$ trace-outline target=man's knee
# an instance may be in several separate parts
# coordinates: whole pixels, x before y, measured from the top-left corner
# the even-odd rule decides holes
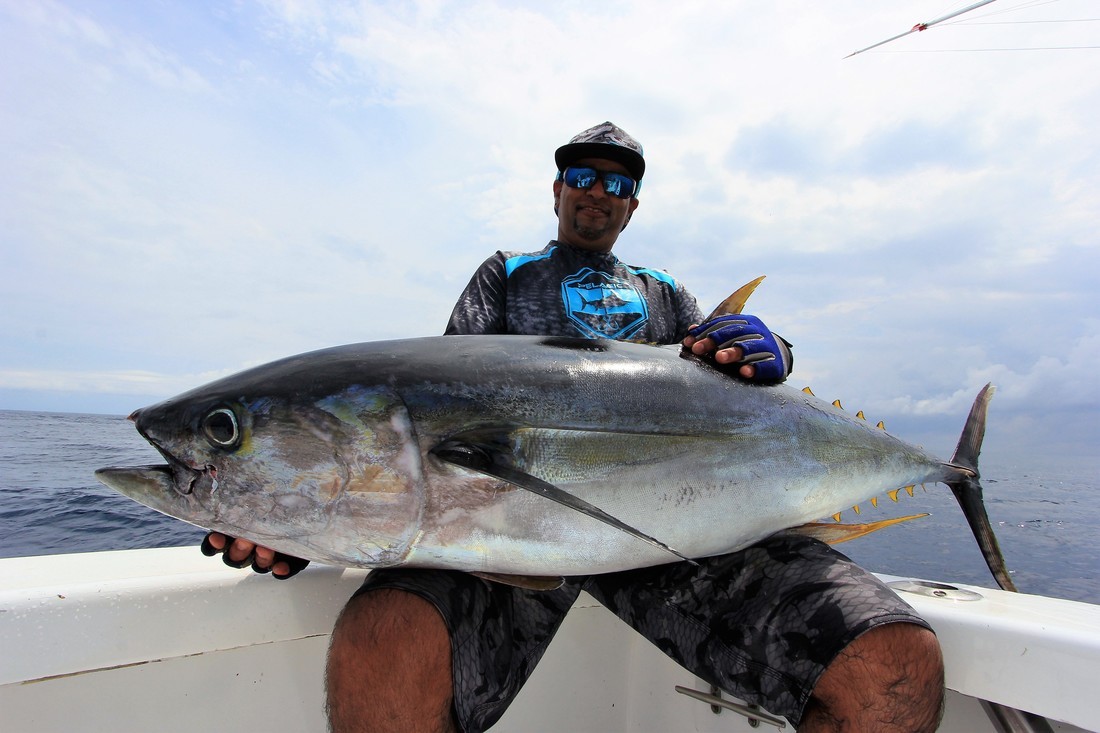
[[[338,619],[332,635],[326,672],[327,707],[333,730],[392,730],[403,725],[420,730],[451,730],[452,677],[449,633],[441,615],[430,602],[414,594],[394,589],[378,589],[358,595],[349,602]]]
[[[858,638],[839,654],[815,686],[811,703],[803,720],[803,730],[934,731],[939,725],[944,697],[944,675],[942,655],[935,635],[923,627],[907,623],[892,623],[874,628]]]
[[[379,646],[392,646],[402,650],[412,646],[439,646],[445,644],[448,655],[450,647],[448,631],[441,615],[432,603],[416,594],[398,589],[384,588],[365,592],[352,598],[341,612],[333,632],[333,646],[351,645],[364,652]]]

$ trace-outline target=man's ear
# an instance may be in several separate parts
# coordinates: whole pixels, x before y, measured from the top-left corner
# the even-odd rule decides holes
[[[563,182],[559,180],[555,180],[553,184],[554,208],[554,213],[556,217],[559,212],[559,203],[561,191],[563,184]]]
[[[626,219],[623,225],[619,231],[623,231],[629,223],[633,214],[634,210],[637,208],[639,201],[637,198],[632,198],[630,202],[628,214]]]

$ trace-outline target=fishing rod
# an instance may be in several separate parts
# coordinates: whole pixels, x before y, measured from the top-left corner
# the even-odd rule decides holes
[[[910,30],[851,53],[845,59],[883,45],[906,36],[912,33],[926,30],[930,27],[978,8],[990,4],[996,0],[981,0],[981,1],[968,6],[962,9],[925,23],[917,23]]]

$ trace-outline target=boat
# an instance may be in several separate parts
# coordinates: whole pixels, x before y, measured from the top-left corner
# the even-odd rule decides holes
[[[336,615],[368,571],[313,565],[287,583],[228,567],[188,547],[0,559],[0,729],[9,733],[67,731],[135,731],[256,730],[270,733],[326,730],[322,701],[324,657]],[[1092,697],[1100,665],[1100,605],[956,584],[880,575],[935,627],[945,656],[948,699],[941,731],[976,733],[1016,731],[1100,731],[1100,705]],[[711,733],[792,728],[787,721],[733,699],[680,668],[587,595],[582,593],[544,659],[493,733],[693,731]]]

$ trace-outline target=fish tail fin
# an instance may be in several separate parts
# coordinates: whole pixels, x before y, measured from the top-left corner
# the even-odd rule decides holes
[[[983,499],[983,489],[979,481],[978,459],[984,437],[988,406],[995,388],[988,383],[979,393],[974,402],[950,464],[959,469],[955,478],[946,481],[959,504],[988,566],[999,586],[1005,590],[1016,591],[988,516]]]
[[[985,424],[988,407],[996,388],[991,384],[986,384],[976,397],[952,458],[951,463],[970,470],[978,477],[978,459],[985,433]]]

